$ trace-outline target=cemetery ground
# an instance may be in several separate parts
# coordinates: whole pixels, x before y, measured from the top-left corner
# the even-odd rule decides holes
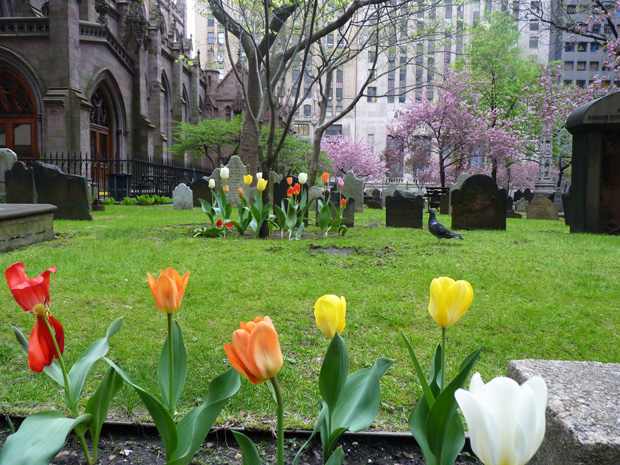
[[[347,301],[347,320],[343,333],[351,358],[351,371],[370,366],[380,356],[397,360],[381,380],[381,408],[373,429],[380,431],[406,431],[408,415],[421,392],[400,332],[408,336],[425,369],[442,332],[427,312],[430,281],[438,275],[470,281],[475,298],[467,314],[448,330],[448,379],[456,373],[458,363],[479,346],[483,351],[475,367],[485,381],[505,374],[509,360],[527,358],[616,362],[620,357],[620,249],[617,236],[571,234],[562,221],[507,219],[507,231],[462,231],[465,241],[443,241],[439,246],[428,230],[385,228],[385,210],[369,210],[355,214],[355,226],[343,237],[321,238],[316,227],[307,228],[302,240],[256,239],[250,231],[241,239],[233,232],[223,239],[194,238],[190,230],[204,224],[207,218],[201,210],[175,211],[170,207],[107,206],[105,212],[93,212],[94,221],[54,221],[56,239],[3,254],[0,258],[2,268],[22,260],[31,277],[54,265],[59,272],[51,277],[51,312],[65,327],[65,355],[70,364],[120,316],[124,317],[123,327],[111,341],[109,356],[139,384],[154,393],[158,392],[157,363],[166,332],[166,318],[156,308],[145,277],[169,266],[191,274],[181,309],[174,315],[182,329],[188,355],[188,378],[179,409],[182,415],[201,402],[210,380],[230,367],[223,349],[240,323],[267,314],[274,320],[285,361],[278,376],[285,400],[285,428],[312,429],[318,412],[318,374],[328,341],[314,324],[313,303],[324,294],[343,295]],[[3,312],[0,317],[0,413],[27,414],[37,410],[63,408],[62,393],[47,376],[31,372],[9,325],[16,325],[29,334],[33,318],[21,310],[5,285],[0,297]],[[241,388],[223,411],[216,425],[268,430],[275,427],[275,409],[266,385],[255,387],[243,378]],[[126,385],[115,398],[109,419],[138,423],[149,420],[135,392]],[[85,389],[86,400],[107,368],[100,362]],[[450,217],[438,215],[439,221],[450,228]]]

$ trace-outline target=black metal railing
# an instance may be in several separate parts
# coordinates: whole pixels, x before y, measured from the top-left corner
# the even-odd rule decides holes
[[[189,184],[194,180],[211,174],[211,171],[200,168],[179,166],[166,163],[156,163],[138,157],[134,158],[94,159],[89,157],[89,154],[57,152],[53,153],[43,153],[39,157],[19,156],[18,159],[32,167],[34,160],[58,166],[64,173],[85,176],[91,187],[91,195],[101,198],[117,195],[121,191],[123,196],[136,196],[144,194],[172,196],[172,192],[177,185],[182,182]],[[118,188],[125,182],[129,183],[129,191]],[[122,199],[114,197],[117,201]]]

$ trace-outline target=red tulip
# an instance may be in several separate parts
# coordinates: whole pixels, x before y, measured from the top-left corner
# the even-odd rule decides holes
[[[341,205],[340,205],[342,209],[346,204],[347,200],[348,199],[343,199],[345,198],[341,199]]]
[[[227,227],[225,228],[229,228],[233,227],[233,223],[231,222],[227,222],[225,226]]]
[[[293,196],[294,190],[292,186],[288,188],[287,193],[287,197],[289,197],[289,198]]]
[[[296,183],[293,187],[293,194],[296,195],[296,196],[300,194],[301,188],[301,187],[299,183]]]
[[[216,223],[216,227],[218,228],[222,228],[223,224],[223,220],[221,219],[219,219]]]
[[[49,293],[50,273],[56,273],[56,268],[52,267],[34,279],[28,279],[23,263],[19,262],[13,264],[6,270],[5,274],[10,291],[19,305],[26,311],[36,316],[36,321],[29,340],[28,359],[29,368],[36,372],[41,372],[46,365],[50,365],[53,361],[54,357],[58,358],[52,337],[45,322],[46,317],[54,330],[54,335],[61,354],[64,349],[64,330],[61,324],[51,314],[48,309],[50,300]]]

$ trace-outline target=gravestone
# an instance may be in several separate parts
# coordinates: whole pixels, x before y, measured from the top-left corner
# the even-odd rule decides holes
[[[212,192],[209,187],[209,183],[208,178],[204,177],[196,180],[188,186],[192,190],[193,204],[194,207],[202,207],[199,199],[203,199],[212,204]]]
[[[448,187],[448,203],[449,209],[448,214],[450,214],[451,216],[452,192],[457,189],[460,189],[463,184],[471,175],[467,173],[462,173],[456,183],[451,183]],[[444,214],[443,212],[440,213]]]
[[[514,196],[514,201],[516,202],[520,200],[523,196],[523,194],[522,190],[518,189],[520,190],[515,191]]]
[[[520,198],[515,204],[515,211],[519,213],[525,213],[527,209],[528,201],[524,198]]]
[[[280,181],[276,181],[273,186],[272,206],[274,205],[281,206],[282,200],[284,199],[288,199],[287,194],[289,187],[293,186],[298,182],[298,178],[295,176],[288,176],[292,178],[292,183],[289,185],[286,178],[284,178]],[[307,183],[301,186],[303,191],[305,191],[308,196],[308,187]],[[301,194],[300,192],[299,199],[301,199]],[[287,205],[286,201],[284,205]]]
[[[343,213],[343,217],[344,219],[343,224],[350,228],[354,227],[355,199],[348,199],[345,207]],[[338,213],[341,200],[347,198],[340,193],[336,191],[329,191],[330,210],[332,219],[335,219]],[[317,201],[316,217],[318,218],[318,203]],[[323,195],[321,198],[325,198]]]
[[[344,183],[340,190],[344,196],[345,196],[349,199],[355,199],[355,205],[356,211],[361,212],[363,211],[364,187],[364,180],[356,177],[353,171],[348,171],[343,179]]]
[[[550,200],[544,196],[536,196],[532,201],[528,203],[526,212],[527,216],[527,219],[558,220],[559,219],[556,205]]]
[[[423,219],[424,199],[421,195],[417,195],[406,191],[396,190],[394,195],[386,198],[386,227],[409,228],[415,228],[422,229],[423,225]]]
[[[615,92],[579,107],[570,115],[566,123],[566,128],[573,136],[570,200],[570,233],[583,232],[606,234],[620,234],[620,93]]]
[[[5,172],[6,190],[6,202],[13,204],[30,204],[37,203],[37,196],[36,192],[33,172],[32,168],[28,168],[24,162],[17,161],[10,170]]]
[[[373,188],[370,195],[373,197],[380,197],[381,195],[381,193],[379,189],[375,188],[374,190]]]
[[[620,395],[620,364],[585,361],[535,360],[511,360],[506,375],[521,384],[537,375],[545,381],[548,391],[548,400],[545,413],[546,423],[544,439],[539,449],[527,464],[534,465],[617,465],[620,461],[620,425],[618,407],[618,399]]]
[[[511,210],[507,210],[506,213],[506,218],[509,219],[522,219],[522,215],[521,214]]]
[[[237,155],[233,155],[226,166],[229,171],[229,177],[225,180],[221,179],[221,168],[214,169],[208,180],[214,179],[216,185],[216,189],[228,185],[230,190],[226,194],[226,199],[231,205],[236,206],[241,203],[238,194],[238,188],[241,187],[246,191],[247,187],[244,182],[243,176],[249,174],[249,167],[243,163]]]
[[[389,184],[381,193],[381,195],[382,205],[385,206],[385,199],[389,196],[395,195],[394,194],[397,189],[397,185],[395,184]]]
[[[16,154],[10,149],[6,148],[0,148],[0,199],[5,199],[6,195],[5,172],[11,169],[17,160]]]
[[[553,201],[556,206],[558,213],[563,213],[563,209],[562,194],[563,192],[561,188],[557,188],[555,192],[554,198]]]
[[[523,193],[523,198],[529,202],[530,202],[533,200],[534,196],[533,192],[528,188],[526,188]]]
[[[563,207],[564,213],[565,224],[566,226],[570,226],[570,193],[563,193],[562,196]]]
[[[509,195],[506,199],[506,211],[512,211],[513,209],[513,198],[510,196]]]
[[[193,210],[193,194],[191,189],[184,183],[180,183],[173,191],[173,210]]]
[[[269,172],[268,184],[267,186],[269,190],[269,197],[271,200],[273,206],[274,191],[274,187],[275,183],[282,181],[283,175],[277,173],[272,171]]]
[[[440,214],[443,214],[448,215],[450,210],[449,207],[449,194],[439,195],[440,201]]]
[[[317,186],[313,186],[309,189],[308,200],[310,203],[311,201],[311,206],[309,207],[309,211],[311,210],[315,210],[316,208],[316,200],[317,198],[321,198],[323,194],[323,190],[319,187]]]
[[[57,166],[36,161],[33,168],[34,172],[34,177],[38,199],[38,203],[43,203],[55,205],[57,209],[54,213],[54,219],[88,220],[92,220],[90,201],[87,179],[85,176],[73,175],[66,174]]]
[[[57,207],[47,204],[0,204],[0,252],[24,246],[43,241],[54,240],[53,221],[53,214]]]
[[[464,181],[460,189],[455,189],[452,193],[452,228],[470,230],[481,229],[506,230],[506,191],[498,188],[495,182],[491,177],[484,175],[473,175]]]

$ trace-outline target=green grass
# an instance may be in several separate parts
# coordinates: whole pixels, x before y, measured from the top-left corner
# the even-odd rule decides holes
[[[5,269],[13,262],[23,261],[31,278],[54,264],[59,272],[51,277],[51,312],[64,324],[66,336],[65,354],[69,364],[119,316],[124,316],[123,329],[113,338],[108,356],[153,393],[158,392],[156,376],[158,358],[166,332],[166,316],[157,311],[145,277],[171,265],[180,272],[192,271],[181,309],[175,316],[181,325],[188,353],[189,376],[179,409],[184,413],[205,397],[209,380],[229,367],[223,348],[241,321],[269,314],[278,330],[285,363],[279,376],[286,401],[286,428],[311,427],[316,417],[318,401],[317,377],[328,342],[314,324],[313,303],[323,294],[345,295],[347,302],[347,322],[343,335],[350,351],[352,370],[370,366],[378,356],[391,357],[397,361],[382,380],[382,405],[377,427],[383,429],[406,429],[406,418],[420,391],[399,332],[409,336],[425,368],[441,332],[427,312],[430,281],[441,275],[470,281],[475,298],[467,314],[448,331],[448,378],[465,356],[478,347],[484,349],[474,371],[480,371],[484,380],[504,374],[509,360],[529,358],[618,362],[620,350],[620,237],[568,233],[562,221],[508,220],[507,231],[464,231],[465,241],[444,241],[438,246],[427,230],[385,228],[385,211],[368,211],[356,215],[356,225],[346,236],[321,239],[312,226],[301,241],[228,237],[221,239],[193,238],[189,231],[196,224],[207,221],[202,211],[174,211],[169,207],[106,206],[106,212],[95,212],[93,222],[55,221],[56,240],[5,253],[0,258],[0,268]],[[30,372],[9,325],[16,324],[29,334],[34,318],[22,311],[3,284],[0,299],[3,310],[0,320],[0,409],[21,414],[52,406],[62,408],[62,393],[46,376]],[[255,386],[244,380],[241,389],[226,409],[220,421],[257,427],[274,420],[274,408],[266,385]],[[125,387],[115,399],[114,417],[146,420],[139,398]],[[311,246],[355,247],[350,255],[331,255]],[[85,392],[93,392],[106,366],[100,362]],[[438,219],[449,226],[449,216]]]

